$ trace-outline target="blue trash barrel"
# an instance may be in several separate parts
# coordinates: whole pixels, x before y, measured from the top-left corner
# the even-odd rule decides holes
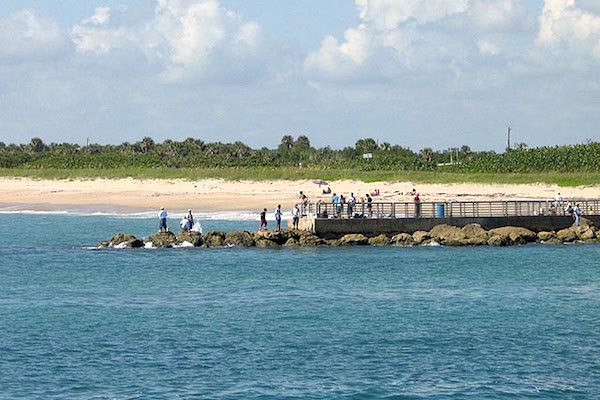
[[[440,218],[445,216],[445,204],[441,203],[440,204],[436,204],[436,208],[435,217],[436,217]]]

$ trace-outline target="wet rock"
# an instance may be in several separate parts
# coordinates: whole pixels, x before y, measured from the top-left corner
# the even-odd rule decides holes
[[[284,246],[289,247],[299,246],[299,241],[293,237],[290,237],[286,242],[284,245]]]
[[[226,233],[222,231],[211,231],[204,235],[204,241],[203,246],[206,247],[221,247],[225,246],[225,243]]]
[[[521,227],[508,226],[506,227],[497,228],[489,230],[489,234],[503,237],[507,242],[507,244],[512,245],[524,244],[538,241],[537,240],[537,234],[529,229]]]
[[[462,229],[457,227],[444,224],[436,226],[429,231],[429,236],[434,240],[439,243],[443,245],[450,246],[463,246],[467,244],[467,237],[465,233]]]
[[[566,228],[561,230],[560,230],[556,233],[557,239],[564,243],[566,243],[573,242],[577,240],[577,235],[573,229],[571,228]]]
[[[317,236],[311,233],[307,233],[301,235],[298,240],[300,246],[317,246],[325,244],[325,241]]]
[[[169,248],[176,244],[177,239],[174,233],[170,231],[165,232],[159,232],[154,234],[149,237],[149,241],[151,242],[153,247],[162,248]]]
[[[490,246],[504,246],[508,245],[508,240],[509,242],[508,236],[493,235],[488,238],[487,243]]]
[[[181,244],[185,242],[191,243],[195,247],[199,247],[203,245],[203,241],[202,234],[198,232],[190,231],[180,230],[177,235],[177,244]]]
[[[338,240],[340,240],[340,245],[345,246],[366,245],[368,244],[368,239],[365,235],[361,234],[347,234]]]
[[[391,245],[398,246],[411,246],[415,244],[415,242],[412,235],[411,235],[407,233],[400,233],[393,236],[390,241]]]
[[[424,231],[417,231],[412,234],[412,239],[413,237],[414,244],[419,245],[429,240],[430,242],[431,237],[428,232]]]
[[[589,242],[596,238],[596,235],[594,230],[591,229],[589,225],[583,225],[582,223],[582,225],[578,227],[576,226],[572,227],[572,228],[576,235],[578,239],[584,241]]]
[[[226,234],[225,243],[228,245],[232,245],[242,247],[251,247],[255,245],[254,237],[250,232],[246,231],[237,231],[233,232],[230,232]]]
[[[261,238],[255,241],[255,246],[261,248],[280,248],[281,246],[275,242],[271,240],[265,238]]]
[[[372,246],[388,246],[390,243],[390,238],[389,238],[384,234],[382,234],[377,236],[369,238],[368,240],[368,244]]]
[[[473,223],[474,224],[469,224],[461,228],[465,234],[467,238],[471,240],[472,243],[481,243],[481,242],[485,243],[490,236],[488,232],[484,229],[479,224]]]
[[[543,242],[554,239],[557,237],[555,232],[551,231],[540,231],[542,232],[538,232],[538,239]]]
[[[480,246],[487,245],[488,240],[489,238],[489,234],[484,237],[479,236],[473,237],[467,237],[465,244],[471,246]]]
[[[288,232],[284,231],[267,230],[265,231],[259,231],[255,233],[254,237],[254,241],[265,240],[271,241],[279,245],[282,245],[286,243],[290,236]]]
[[[140,248],[144,246],[144,242],[140,239],[137,238],[133,235],[121,232],[114,235],[108,243],[108,247],[119,247],[136,248]]]

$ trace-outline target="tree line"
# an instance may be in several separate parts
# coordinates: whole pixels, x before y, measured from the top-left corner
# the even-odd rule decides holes
[[[0,168],[43,169],[76,169],[163,168],[277,167],[304,167],[324,169],[345,169],[393,171],[430,171],[488,173],[582,172],[600,172],[600,143],[594,142],[565,146],[530,148],[522,144],[515,149],[508,149],[504,154],[491,151],[472,151],[468,145],[453,149],[437,151],[427,147],[416,152],[408,148],[368,138],[358,140],[353,147],[334,149],[328,146],[320,148],[313,147],[308,137],[285,135],[276,149],[263,148],[255,149],[239,141],[233,143],[207,142],[194,138],[188,138],[182,141],[167,140],[157,144],[150,136],[134,143],[127,142],[117,145],[90,144],[82,146],[70,143],[45,143],[39,138],[34,138],[27,144],[7,144],[0,142]]]

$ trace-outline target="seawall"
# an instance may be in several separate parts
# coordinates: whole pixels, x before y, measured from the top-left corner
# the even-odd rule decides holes
[[[299,222],[299,229],[310,231],[321,237],[338,237],[345,234],[360,233],[367,235],[389,234],[403,232],[412,234],[417,231],[430,231],[433,227],[443,224],[460,227],[475,223],[487,230],[501,227],[512,226],[524,227],[536,232],[547,231],[556,231],[570,227],[573,223],[573,219],[569,216],[514,216],[492,217],[447,217],[425,218],[390,218],[386,219],[352,218],[348,219],[328,218],[302,217]],[[595,226],[600,226],[600,215],[586,215],[585,218],[591,221]],[[291,226],[291,222],[287,223]]]

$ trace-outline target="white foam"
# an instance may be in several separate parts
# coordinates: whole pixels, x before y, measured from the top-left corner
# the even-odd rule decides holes
[[[178,245],[173,245],[174,248],[186,248],[195,247],[191,242],[185,241]]]

